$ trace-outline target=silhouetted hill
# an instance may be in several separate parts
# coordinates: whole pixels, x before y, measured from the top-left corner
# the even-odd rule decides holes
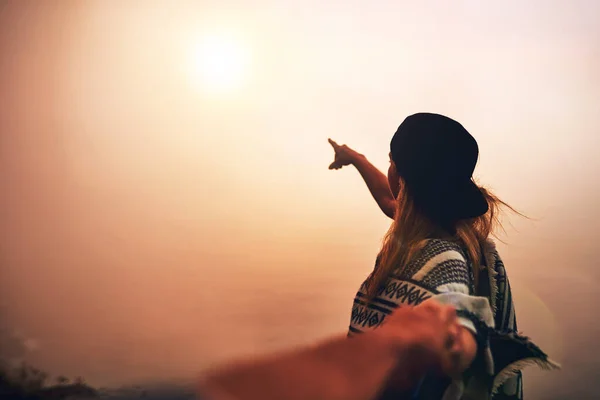
[[[84,383],[82,379],[78,379],[75,383],[69,383],[68,379],[64,377],[57,378],[57,384],[51,385],[46,385],[47,375],[45,372],[25,364],[15,368],[11,368],[5,365],[0,368],[0,399],[21,400],[60,400],[74,397],[85,398],[93,398],[98,396],[98,391],[90,386]]]

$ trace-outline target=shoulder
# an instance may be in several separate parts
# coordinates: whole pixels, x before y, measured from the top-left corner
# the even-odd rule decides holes
[[[462,247],[457,242],[444,239],[428,239],[411,264],[415,264],[419,269],[427,265],[431,266],[437,264],[452,260],[458,261],[466,263],[467,257]]]
[[[416,281],[420,281],[425,286],[437,289],[448,285],[466,287],[460,291],[467,291],[471,283],[471,274],[470,269],[465,252],[459,244],[453,241],[440,239],[429,239],[421,251],[411,264],[413,272],[412,279]]]

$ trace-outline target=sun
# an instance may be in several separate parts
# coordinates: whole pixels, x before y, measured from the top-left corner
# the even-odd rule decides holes
[[[241,87],[248,72],[249,56],[247,49],[240,42],[232,37],[224,35],[207,35],[200,40],[193,50],[191,68],[191,75],[196,84],[200,85],[202,90],[220,93],[233,91]]]

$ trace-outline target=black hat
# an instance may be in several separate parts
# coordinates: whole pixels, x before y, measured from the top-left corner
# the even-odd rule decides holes
[[[445,224],[483,215],[488,211],[488,204],[482,193],[473,181],[472,176],[478,157],[478,146],[476,141],[460,123],[442,115],[427,113],[419,113],[407,117],[399,127],[391,141],[391,157],[395,164],[398,174],[405,182],[407,192],[413,196],[416,204],[426,215],[436,222]]]

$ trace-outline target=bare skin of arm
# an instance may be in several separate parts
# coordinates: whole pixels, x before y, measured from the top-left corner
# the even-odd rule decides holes
[[[458,328],[455,311],[450,307],[431,302],[417,307],[403,307],[396,310],[380,328],[350,339],[344,336],[323,342],[315,346],[261,360],[235,364],[212,374],[204,382],[202,389],[213,400],[261,400],[365,400],[374,399],[389,380],[393,379],[396,387],[410,388],[423,374],[432,369],[447,368],[453,371],[456,358],[451,355]]]

